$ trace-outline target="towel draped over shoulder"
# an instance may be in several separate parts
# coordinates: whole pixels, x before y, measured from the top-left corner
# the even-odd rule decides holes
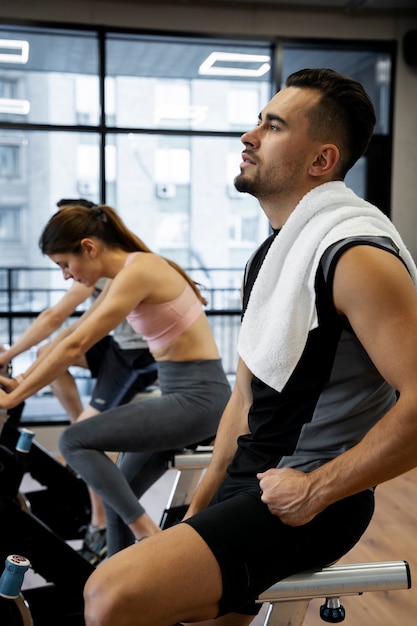
[[[310,331],[317,327],[318,322],[315,304],[315,277],[321,257],[328,247],[344,238],[358,236],[389,236],[399,250],[399,254],[406,265],[415,284],[417,284],[417,268],[401,237],[391,221],[376,207],[359,197],[341,181],[333,181],[316,187],[305,195],[296,207],[270,247],[253,286],[248,305],[243,318],[238,341],[238,353],[254,375],[271,387],[280,392],[288,381],[302,354]]]

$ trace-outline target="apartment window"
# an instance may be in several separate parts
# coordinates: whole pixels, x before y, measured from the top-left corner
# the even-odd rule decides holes
[[[10,242],[17,242],[20,240],[21,224],[20,207],[16,207],[0,206],[0,239],[3,243]]]
[[[21,177],[21,147],[18,145],[2,144],[0,138],[0,179],[15,179]]]
[[[14,79],[0,78],[0,99],[13,99],[17,98],[18,88],[18,81]]]

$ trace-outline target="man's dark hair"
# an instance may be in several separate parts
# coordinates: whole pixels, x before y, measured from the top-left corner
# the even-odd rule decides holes
[[[320,141],[335,143],[340,151],[339,175],[343,179],[347,172],[366,151],[370,141],[376,121],[374,107],[368,95],[360,83],[333,70],[325,68],[302,69],[288,76],[286,83],[287,87],[307,88],[316,90],[321,93],[321,97],[317,104],[311,107],[307,113],[310,123],[310,130],[312,137]]]
[[[92,208],[97,206],[95,203],[83,198],[71,199],[67,199],[63,198],[65,199],[60,199],[56,204],[58,208],[61,208],[65,206],[81,206],[87,208]]]

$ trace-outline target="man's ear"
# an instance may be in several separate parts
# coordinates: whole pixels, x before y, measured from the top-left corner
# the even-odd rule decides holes
[[[313,176],[321,176],[330,174],[332,172],[339,162],[340,154],[338,147],[333,144],[325,144],[320,146],[320,149],[315,158],[315,159],[309,168],[309,174]]]
[[[96,256],[97,251],[97,247],[96,243],[93,239],[89,238],[83,238],[80,243],[82,251],[86,253],[88,257],[93,258]]]

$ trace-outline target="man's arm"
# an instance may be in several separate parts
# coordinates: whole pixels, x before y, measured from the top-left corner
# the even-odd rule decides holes
[[[231,396],[222,416],[217,432],[211,460],[195,494],[186,515],[186,518],[205,508],[213,497],[226,475],[226,470],[234,455],[237,448],[237,439],[240,435],[248,433],[248,412],[252,403],[251,380],[252,375],[242,360],[238,362],[235,384]]]
[[[49,337],[53,332],[59,328],[81,303],[91,296],[94,290],[79,283],[74,282],[73,284],[59,301],[53,306],[40,313],[34,321],[22,334],[10,348],[0,353],[0,367],[4,365],[23,352],[38,344]]]
[[[367,434],[359,444],[318,469],[308,474],[289,469],[272,469],[258,476],[263,494],[262,498],[272,512],[280,517],[284,522],[294,526],[304,524],[333,502],[393,478],[417,466],[417,290],[401,261],[388,252],[369,246],[357,246],[346,251],[337,264],[333,288],[334,303],[340,315],[346,317],[373,362],[387,382],[400,393],[396,404]]]

